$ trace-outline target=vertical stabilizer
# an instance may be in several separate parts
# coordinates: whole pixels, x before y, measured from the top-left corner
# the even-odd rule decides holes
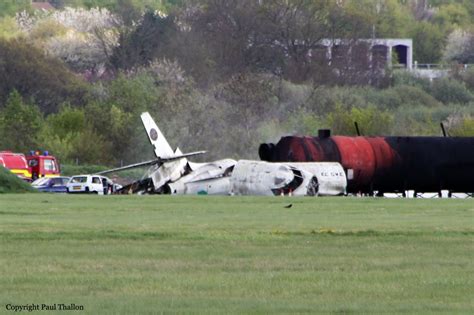
[[[156,157],[164,159],[173,157],[175,155],[171,147],[152,118],[148,112],[141,113],[141,118],[149,139],[154,148],[154,150]]]

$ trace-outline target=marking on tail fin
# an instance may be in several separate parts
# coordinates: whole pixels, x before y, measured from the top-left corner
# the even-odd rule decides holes
[[[199,151],[188,153],[183,154],[178,147],[174,152],[171,147],[151,116],[147,111],[141,114],[142,123],[145,129],[150,142],[153,145],[155,154],[157,158],[160,163],[169,162],[181,159],[185,159],[192,156],[199,155],[205,153],[205,151]]]
[[[171,147],[151,116],[148,112],[141,113],[141,118],[143,125],[145,129],[150,142],[153,145],[155,154],[157,158],[171,158],[175,155]]]
[[[152,128],[150,131],[150,138],[154,141],[156,141],[158,138],[158,134],[156,130],[157,129]]]

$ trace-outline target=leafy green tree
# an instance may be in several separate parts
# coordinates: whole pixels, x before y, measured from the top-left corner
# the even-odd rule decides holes
[[[444,29],[448,30],[452,30],[455,28],[462,28],[472,24],[472,17],[466,9],[461,3],[451,3],[449,4],[441,5],[438,9],[434,17],[434,23],[438,24]]]
[[[35,47],[20,40],[8,40],[0,39],[0,104],[4,103],[10,92],[16,89],[19,93],[25,97],[31,97],[38,106],[42,113],[48,114],[56,112],[60,104],[69,100],[73,105],[80,105],[84,103],[88,92],[88,88],[84,81],[79,78],[68,70],[63,63],[58,60],[45,56],[43,52]]]
[[[53,155],[59,159],[61,163],[74,163],[74,157],[71,157],[71,153],[73,150],[73,141],[78,133],[57,134],[53,132],[53,129],[50,129],[48,125],[45,125],[40,135],[40,140],[42,148],[49,151]]]
[[[147,8],[150,8],[154,10],[161,10],[165,11],[168,9],[180,4],[184,0],[50,0],[48,1],[58,8],[62,8],[66,6],[71,7],[83,7],[88,9],[97,7],[106,8],[114,10],[118,10],[122,5],[125,8],[129,8],[131,7],[136,10],[143,11]]]
[[[22,97],[18,91],[14,90],[8,96],[5,106],[1,111],[0,115],[1,123],[1,147],[17,152],[27,152],[38,147],[38,138],[42,125],[43,118],[38,108],[33,104],[25,103]]]
[[[410,33],[410,36],[415,44],[413,48],[414,50],[414,61],[417,61],[419,63],[438,63],[441,59],[443,52],[443,48],[445,44],[445,34],[441,28],[437,25],[432,24],[428,22],[423,21],[416,24],[414,28]]]
[[[118,77],[106,84],[97,84],[95,92],[92,92],[98,95],[85,106],[85,114],[86,120],[91,126],[96,134],[100,135],[107,143],[110,160],[116,163],[120,161],[131,162],[137,162],[137,151],[142,151],[135,149],[134,142],[138,135],[143,135],[143,128],[140,121],[140,113],[144,111],[151,111],[162,106],[167,106],[165,96],[166,89],[164,88],[160,91],[153,78],[148,73],[131,73],[128,75],[120,74]],[[170,109],[172,106],[165,108]]]
[[[78,161],[82,164],[86,163],[96,164],[103,163],[111,162],[109,146],[104,137],[96,132],[91,124],[87,122],[84,110],[70,107],[71,106],[62,106],[58,113],[49,115],[46,120],[40,138],[43,147],[59,157],[61,161],[70,163]]]
[[[407,32],[407,28],[414,22],[408,7],[401,4],[399,0],[386,0],[382,1],[378,0],[349,0],[345,8],[348,13],[353,16],[359,16],[366,24],[364,38],[370,38],[401,37]],[[352,30],[352,32],[356,32],[358,30]]]
[[[5,16],[12,16],[16,14],[14,13],[24,10],[31,9],[31,1],[29,0],[3,0],[1,1],[0,2],[0,17]]]
[[[117,69],[129,69],[138,66],[142,66],[146,65],[153,60],[159,57],[163,57],[163,50],[176,35],[177,27],[172,16],[164,16],[156,13],[155,11],[149,10],[143,16],[141,23],[131,32],[126,32],[122,33],[119,40],[119,44],[114,50],[111,60],[111,64]]]
[[[70,155],[70,157],[82,164],[107,164],[111,162],[112,158],[110,147],[109,145],[103,136],[97,133],[91,128],[85,128],[82,132],[72,139],[71,144],[72,149]]]
[[[69,133],[76,133],[81,131],[86,128],[86,123],[84,111],[83,109],[74,108],[69,105],[63,105],[58,113],[49,115],[46,119],[46,123],[50,128],[53,133],[59,135],[65,135]]]
[[[42,50],[49,56],[58,58],[68,65],[73,71],[84,74],[91,79],[95,79],[103,74],[108,63],[113,49],[118,43],[119,30],[122,25],[121,19],[105,8],[93,8],[89,9],[68,7],[61,10],[57,10],[49,13],[35,11],[32,15],[24,12],[17,16],[17,23],[26,39]]]
[[[62,105],[58,113],[51,114],[45,119],[44,126],[40,135],[40,140],[44,148],[59,158],[62,163],[67,162],[71,163],[73,160],[71,154],[74,149],[73,144],[74,139],[84,130],[85,124],[84,114],[83,110],[78,109],[74,109],[66,105]]]
[[[458,29],[454,31],[448,36],[447,43],[444,53],[444,59],[449,62],[453,62],[457,63],[466,64],[474,63],[474,26],[471,31],[464,30]]]

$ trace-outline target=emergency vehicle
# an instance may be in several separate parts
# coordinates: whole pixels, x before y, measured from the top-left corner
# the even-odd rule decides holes
[[[8,169],[13,173],[24,180],[31,181],[41,177],[55,177],[60,175],[60,167],[57,159],[46,151],[42,153],[38,151],[34,152],[33,150],[30,154],[26,156],[20,153],[14,153],[10,151],[0,151],[0,165]]]

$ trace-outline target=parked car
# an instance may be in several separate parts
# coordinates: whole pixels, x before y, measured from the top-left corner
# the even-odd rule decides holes
[[[70,179],[70,177],[59,176],[57,177],[43,177],[36,180],[31,183],[32,187],[40,191],[45,192],[66,193],[67,191],[67,184]]]
[[[112,181],[108,178],[104,176],[98,175],[75,175],[77,176],[72,176],[67,185],[67,193],[93,193],[101,195],[107,194],[111,194],[114,189],[114,185]]]

